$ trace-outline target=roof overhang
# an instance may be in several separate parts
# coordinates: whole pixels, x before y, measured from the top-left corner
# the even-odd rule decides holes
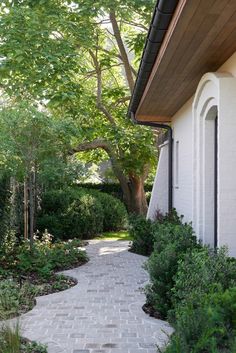
[[[158,49],[152,65],[148,65],[147,58],[147,42],[154,51],[155,43],[148,43],[148,38],[144,51],[134,92],[129,107],[129,113],[133,115],[134,119],[138,121],[148,121],[164,123],[170,122],[172,117],[194,93],[201,78],[207,72],[216,71],[236,50],[236,0],[179,0],[177,5],[173,13],[169,18],[168,26]],[[146,69],[146,78],[145,83],[141,82],[140,77],[143,77]],[[170,0],[158,1],[157,6],[164,3],[169,3]],[[152,21],[151,30],[154,27]],[[150,29],[148,37],[150,37]]]

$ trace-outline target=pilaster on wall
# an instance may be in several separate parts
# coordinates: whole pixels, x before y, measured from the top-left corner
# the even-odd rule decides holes
[[[147,218],[153,220],[154,220],[158,211],[165,215],[168,211],[168,140],[165,143],[160,146],[160,153],[158,165],[156,174],[153,186],[150,202],[147,215]]]
[[[209,190],[209,186],[213,177],[212,171],[210,167],[212,155],[212,140],[210,126],[213,119],[218,115],[218,155],[217,178],[218,182],[217,203],[218,207],[217,214],[217,222],[218,246],[226,245],[229,249],[230,256],[236,256],[236,219],[235,215],[236,205],[236,141],[235,137],[236,133],[236,78],[229,74],[223,73],[207,73],[201,80],[198,87],[193,104],[193,207],[193,225],[197,235],[204,243],[212,245],[213,242],[210,234],[212,231],[212,211],[208,208],[213,207]]]

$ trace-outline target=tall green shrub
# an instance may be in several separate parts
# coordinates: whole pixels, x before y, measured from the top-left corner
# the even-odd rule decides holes
[[[152,253],[153,249],[154,241],[153,229],[153,225],[151,221],[147,219],[143,216],[136,216],[134,215],[129,217],[129,231],[131,236],[133,240],[131,250],[132,251],[138,254],[148,256]]]
[[[179,260],[178,266],[178,270],[174,278],[174,285],[172,289],[172,295],[173,310],[169,314],[169,319],[173,321],[177,321],[182,314],[182,309],[190,304],[194,307],[198,307],[201,302],[201,298],[212,291],[225,290],[234,286],[236,286],[236,260],[232,259],[227,256],[227,251],[225,248],[221,248],[216,252],[207,247],[202,247],[202,248],[187,252],[182,259]]]
[[[203,295],[200,299],[198,307],[189,301],[182,309],[179,317],[174,326],[175,332],[171,338],[170,343],[164,353],[236,353],[236,287],[223,291],[221,290],[217,293],[210,293]]]
[[[64,239],[68,239],[76,237],[81,238],[89,238],[101,233],[105,230],[117,230],[125,227],[127,213],[124,206],[120,201],[113,197],[104,193],[104,194],[95,190],[91,190],[80,188],[69,188],[64,190],[55,190],[44,193],[42,197],[41,210],[38,215],[37,224],[38,230],[42,233],[46,229],[57,238]]]
[[[100,192],[94,192],[96,193],[92,193],[92,195],[96,196],[101,203],[102,205],[104,215],[103,226],[103,231],[115,231],[123,229],[127,226],[127,212],[124,204],[118,199],[106,193]]]
[[[192,228],[191,225],[185,224],[176,224],[168,222],[156,224],[154,232],[154,249],[146,265],[148,271],[150,276],[150,283],[146,288],[147,304],[151,305],[163,318],[166,318],[168,312],[172,307],[172,295],[173,297],[172,289],[174,285],[174,277],[178,269],[178,262],[184,255],[186,251],[198,247],[197,241]]]

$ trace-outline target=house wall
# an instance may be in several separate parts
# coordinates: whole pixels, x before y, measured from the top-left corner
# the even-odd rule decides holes
[[[189,222],[193,221],[195,230],[198,236],[206,243],[212,244],[212,240],[204,232],[204,223],[207,217],[207,212],[204,194],[207,190],[210,179],[201,179],[200,172],[204,176],[206,169],[207,154],[204,156],[201,168],[197,172],[196,167],[196,163],[203,153],[207,153],[207,142],[201,148],[202,140],[198,140],[198,144],[199,150],[197,155],[195,149],[196,145],[195,141],[194,130],[207,126],[207,122],[194,128],[194,117],[193,106],[194,96],[172,117],[173,139],[173,206],[179,214],[184,215],[184,220]],[[234,80],[234,76],[236,79],[236,52],[232,57],[227,60],[218,71],[220,73],[227,73],[231,75],[232,81],[227,83],[223,80],[218,93],[219,99],[217,109],[220,116],[218,140],[219,146],[218,158],[219,164],[218,177],[219,181],[218,202],[218,230],[219,234],[218,243],[219,246],[228,245],[230,255],[236,257],[236,218],[235,214],[236,206],[236,114],[236,86]],[[160,200],[164,203],[164,187],[160,196],[158,195],[161,182],[157,175],[154,185],[153,192],[148,214],[151,215],[153,210]],[[197,211],[194,202],[194,186],[198,182],[203,200],[198,200],[197,203],[201,214],[196,218]],[[163,162],[159,164],[158,171],[159,176],[166,174],[160,169],[167,168]],[[203,138],[209,142],[209,138],[205,131]],[[207,91],[207,86],[206,89],[205,105],[208,105]],[[167,204],[168,198],[168,192],[166,192],[165,199]],[[209,224],[205,226],[205,230],[210,228]],[[206,119],[207,111],[203,118]],[[193,220],[197,219],[197,224]]]
[[[153,187],[149,206],[148,211],[147,218],[154,220],[158,211],[165,215],[168,211],[168,141],[160,146],[160,154],[154,183]]]
[[[175,115],[172,120],[173,138],[173,206],[177,211],[180,214],[184,216],[184,220],[188,222],[192,221],[192,181],[193,177],[192,160],[192,103],[193,99],[190,99]]]

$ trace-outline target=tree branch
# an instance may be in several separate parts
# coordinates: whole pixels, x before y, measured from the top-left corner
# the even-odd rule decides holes
[[[80,144],[74,148],[72,150],[70,154],[74,154],[79,152],[83,152],[93,150],[99,148],[103,149],[108,155],[110,159],[113,169],[114,173],[124,189],[128,187],[128,181],[126,177],[123,172],[112,146],[108,141],[101,139],[96,139],[93,141],[89,142],[85,142]]]
[[[92,50],[89,50],[89,52],[93,60],[97,76],[97,107],[106,117],[110,123],[114,126],[116,126],[115,120],[108,110],[107,109],[102,103],[102,73],[101,68],[98,61],[97,57],[93,52]]]
[[[127,97],[123,97],[117,100],[115,104],[115,106],[119,106],[118,105],[126,102],[130,100],[131,98],[131,96],[125,96]]]
[[[143,30],[148,31],[148,27],[147,27],[144,25],[143,24],[131,21],[128,21],[122,20],[123,22],[131,26],[132,26],[143,29]]]
[[[133,93],[132,92],[134,88],[134,80],[130,63],[129,62],[128,56],[123,42],[120,31],[117,21],[115,13],[113,10],[111,10],[109,16],[110,14],[110,18],[113,29],[114,35],[121,55],[125,70],[126,76],[131,93]]]

